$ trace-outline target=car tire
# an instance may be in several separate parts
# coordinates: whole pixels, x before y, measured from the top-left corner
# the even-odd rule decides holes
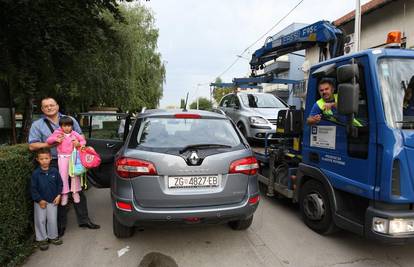
[[[332,212],[331,207],[329,196],[324,187],[323,184],[315,180],[308,180],[303,186],[300,191],[300,196],[299,200],[300,210],[301,215],[304,222],[309,228],[318,233],[324,235],[328,235],[333,233],[338,230],[333,220]]]
[[[227,224],[234,230],[245,230],[250,227],[253,221],[253,216],[250,217],[246,219],[244,219],[233,221],[231,221]]]
[[[114,214],[113,215],[113,231],[114,235],[118,238],[126,238],[131,237],[134,233],[134,228],[132,227],[125,226],[120,223]]]

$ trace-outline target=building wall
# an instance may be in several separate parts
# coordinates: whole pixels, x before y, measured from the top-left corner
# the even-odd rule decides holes
[[[388,32],[395,31],[397,30],[403,32],[407,38],[406,40],[407,44],[407,48],[414,48],[414,24],[414,1],[410,0],[397,0],[399,1],[392,2],[363,16],[361,20],[361,49],[369,48],[383,44],[386,42]],[[340,27],[348,34],[354,33],[354,19]]]

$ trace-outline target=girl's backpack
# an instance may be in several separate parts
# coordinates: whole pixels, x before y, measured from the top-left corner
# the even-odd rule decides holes
[[[71,157],[69,163],[69,176],[74,177],[74,176],[78,176],[84,174],[86,171],[85,167],[82,165],[79,151],[75,148],[74,148],[72,152]]]
[[[81,162],[84,167],[88,169],[93,168],[95,168],[99,166],[101,162],[101,159],[99,155],[92,147],[89,146],[79,150],[80,158]]]

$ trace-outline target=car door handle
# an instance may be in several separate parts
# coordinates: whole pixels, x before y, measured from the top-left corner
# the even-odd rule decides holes
[[[111,143],[107,143],[106,146],[108,148],[114,148],[115,146],[115,144]]]

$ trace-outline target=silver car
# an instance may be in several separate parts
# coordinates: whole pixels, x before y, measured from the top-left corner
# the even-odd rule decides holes
[[[111,176],[111,192],[113,208],[113,229],[115,236],[122,238],[132,236],[135,226],[143,226],[160,222],[189,224],[218,223],[228,223],[233,229],[240,230],[248,228],[251,224],[259,201],[259,193],[257,175],[258,164],[249,146],[235,126],[226,116],[212,112],[192,110],[186,111],[179,110],[173,111],[150,110],[138,115],[132,128],[113,160],[115,167],[104,175]],[[104,174],[92,173],[89,178],[97,185]],[[99,145],[96,140],[87,140],[99,147],[110,147],[114,144]]]
[[[219,107],[227,116],[231,118],[245,137],[250,140],[263,140],[267,133],[276,133],[276,125],[278,113],[281,110],[288,109],[288,106],[285,102],[271,94],[267,93],[245,92],[239,92],[226,95],[220,101]],[[274,136],[270,136],[271,139]]]

